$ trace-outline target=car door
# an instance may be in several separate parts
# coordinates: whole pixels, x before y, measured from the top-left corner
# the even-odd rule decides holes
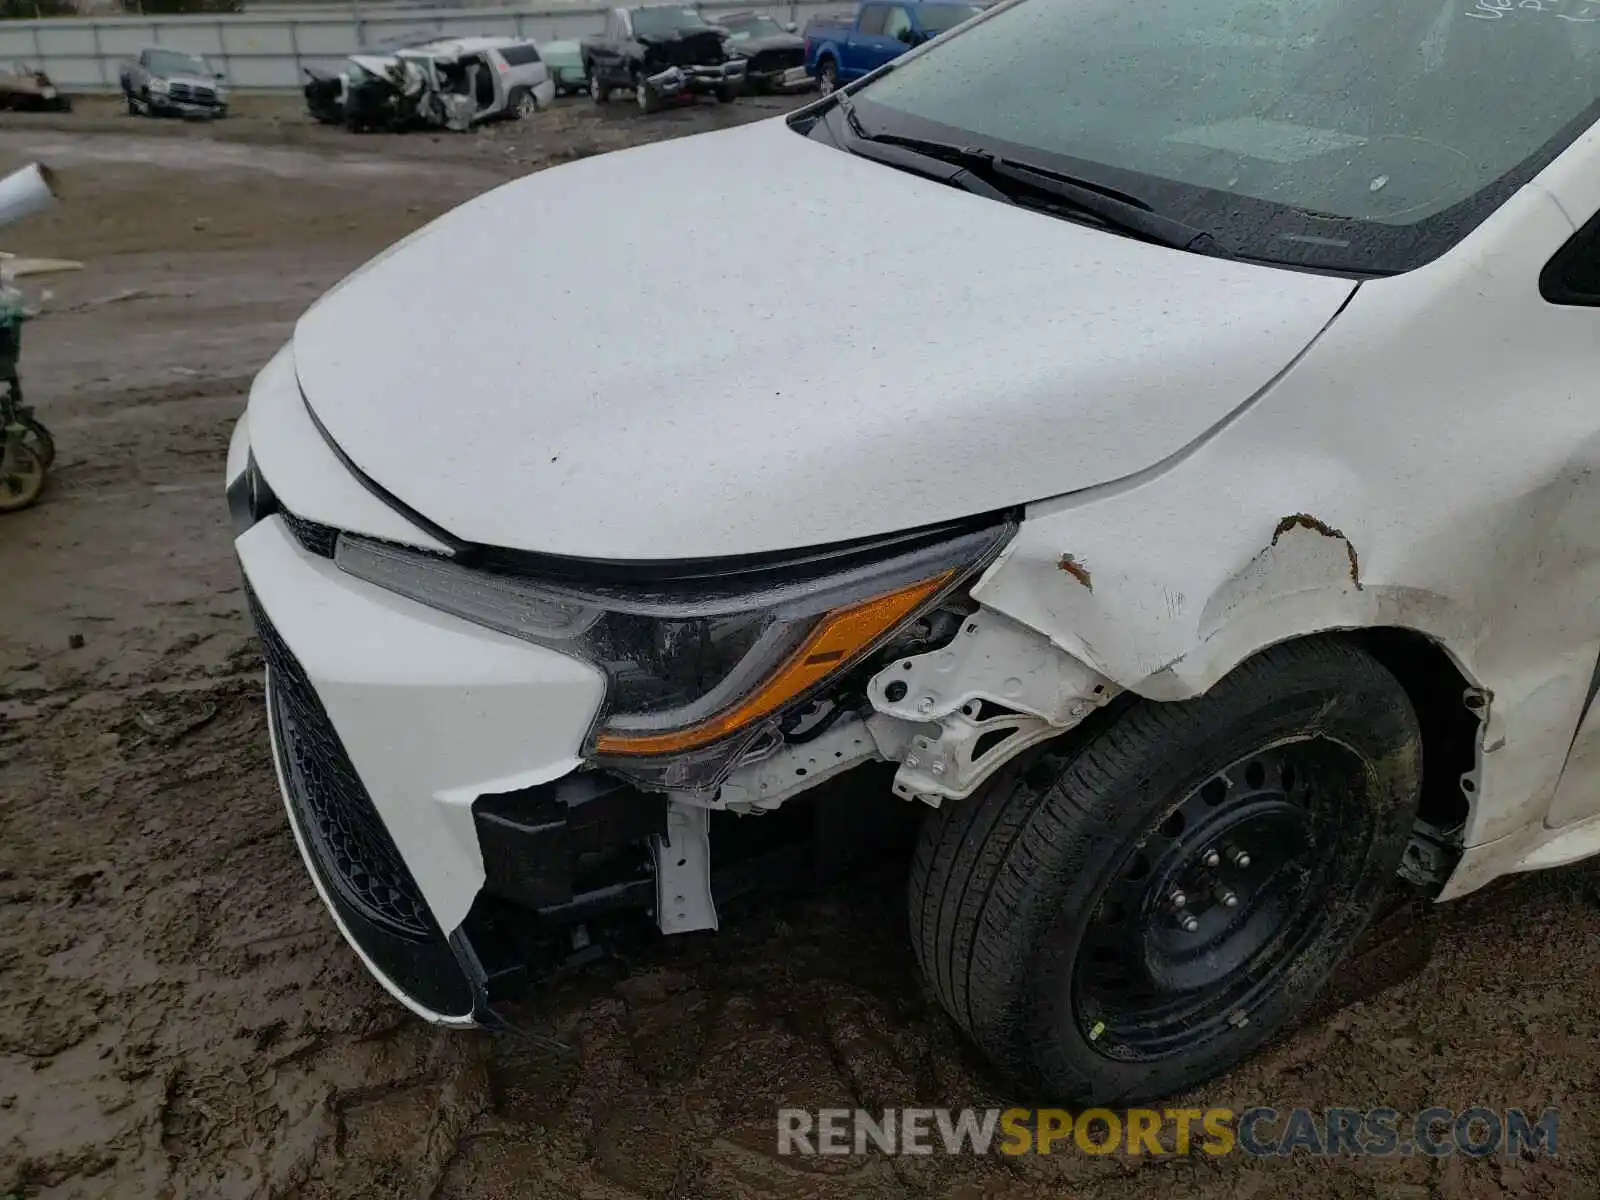
[[[1540,532],[1546,556],[1573,564],[1568,576],[1567,599],[1559,603],[1560,619],[1552,615],[1551,622],[1571,632],[1574,656],[1585,666],[1593,664],[1566,760],[1544,821],[1547,827],[1557,828],[1600,815],[1600,646],[1600,602],[1594,599],[1593,585],[1600,553],[1592,523],[1600,504],[1594,497],[1598,433],[1588,443],[1571,446],[1572,503],[1550,532]],[[1569,152],[1540,180],[1574,220],[1588,219],[1540,273],[1538,299],[1555,308],[1572,326],[1574,353],[1600,346],[1600,155],[1590,146],[1584,170],[1563,170],[1581,148]],[[1547,593],[1544,607],[1556,609],[1555,596]],[[1600,851],[1600,837],[1595,837],[1594,848]],[[1586,607],[1579,597],[1590,598]]]
[[[888,10],[884,31],[884,37],[886,44],[883,49],[883,61],[888,61],[923,40],[918,23],[914,20],[910,9],[903,6],[894,6]]]
[[[880,4],[863,4],[856,26],[843,49],[840,74],[843,79],[852,79],[868,73],[894,57],[894,53],[905,48],[884,35],[891,10],[899,6]],[[897,47],[895,52],[890,51],[890,46]]]

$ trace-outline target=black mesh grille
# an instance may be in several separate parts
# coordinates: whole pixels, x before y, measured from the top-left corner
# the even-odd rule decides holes
[[[771,49],[758,52],[750,57],[748,71],[759,74],[798,67],[804,64],[805,56],[804,48],[795,48]]]
[[[309,552],[327,558],[333,558],[338,530],[284,511],[282,515],[290,531],[303,548]]]
[[[271,675],[270,697],[290,800],[302,830],[327,879],[347,902],[370,921],[398,935],[413,939],[435,939],[441,936],[416,883],[372,803],[308,678],[247,587],[246,593]]]

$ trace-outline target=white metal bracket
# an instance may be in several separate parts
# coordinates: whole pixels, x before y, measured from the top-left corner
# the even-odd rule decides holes
[[[789,798],[865,762],[884,758],[866,723],[853,714],[839,718],[828,730],[805,742],[786,745],[771,756],[738,768],[721,786],[714,806],[747,813],[775,809]]]
[[[669,799],[666,836],[652,839],[651,851],[655,869],[657,923],[662,933],[669,934],[718,929],[718,920],[711,888],[709,830],[709,809]]]
[[[964,621],[961,631],[945,647],[899,660],[872,677],[867,692],[878,715],[936,727],[933,731],[915,734],[899,757],[901,765],[894,782],[895,794],[937,805],[944,799],[963,799],[1020,751],[1072,728],[1120,691],[1111,681],[1062,651],[1043,634],[984,608]]]
[[[962,710],[975,700],[986,701],[1010,710],[1035,716],[1056,727],[1069,726],[1111,698],[1116,685],[1053,644],[1045,635],[990,610],[982,609],[967,618],[960,631],[948,644],[933,651],[901,659],[872,678],[868,694],[876,711],[912,722],[933,722]]]

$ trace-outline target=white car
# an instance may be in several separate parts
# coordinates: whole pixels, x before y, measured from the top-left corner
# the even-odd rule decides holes
[[[448,1024],[488,1021],[517,979],[531,935],[630,901],[672,934],[718,926],[714,885],[742,831],[821,801],[835,775],[888,759],[901,812],[926,812],[909,884],[913,948],[932,988],[975,1043],[1016,1081],[1065,1101],[1127,1102],[1188,1087],[1234,1063],[1302,1013],[1399,874],[1445,901],[1511,872],[1561,865],[1600,848],[1600,80],[1595,6],[1428,0],[1264,8],[1255,0],[1124,5],[1011,0],[846,90],[781,119],[587,159],[512,182],[433,222],[353,274],[312,308],[255,383],[226,467],[240,559],[266,649],[272,730],[288,813],[313,878],[358,954],[411,1009]],[[532,276],[630,281],[556,307],[523,283]],[[784,262],[783,287],[756,287],[726,264]]]
[[[467,101],[462,112],[472,125],[504,117],[526,117],[553,104],[557,89],[534,41],[524,38],[483,36],[449,39],[401,48],[395,56],[420,66],[431,89],[443,96],[459,95]]]

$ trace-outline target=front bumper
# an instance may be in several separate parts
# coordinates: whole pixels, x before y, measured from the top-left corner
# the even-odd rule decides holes
[[[803,91],[815,86],[816,80],[808,74],[804,65],[782,68],[766,72],[751,72],[748,77],[751,85],[773,92]]]
[[[645,84],[660,97],[667,98],[685,94],[709,94],[726,87],[739,87],[745,83],[747,63],[743,60],[734,60],[723,64],[682,67],[671,67],[646,78]]]
[[[172,99],[171,97],[159,98],[152,96],[149,102],[151,109],[158,113],[176,115],[188,118],[204,119],[219,118],[226,115],[227,107],[226,103],[205,103]]]
[[[562,905],[573,822],[549,818],[550,790],[581,766],[581,748],[603,699],[604,678],[588,664],[434,611],[347,575],[332,561],[334,531],[289,510],[254,520],[235,542],[267,664],[269,724],[280,789],[306,867],[344,936],[384,987],[416,1013],[436,1022],[462,1024],[486,1021],[496,971],[514,959],[480,943],[478,919],[487,893],[526,903]],[[229,451],[230,497],[257,452],[285,467],[289,441],[304,441],[260,383]],[[329,472],[284,470],[271,487],[312,505],[327,505]],[[625,833],[647,841],[656,807],[630,791],[612,800],[640,818]],[[285,364],[277,360],[262,378],[275,380]]]

